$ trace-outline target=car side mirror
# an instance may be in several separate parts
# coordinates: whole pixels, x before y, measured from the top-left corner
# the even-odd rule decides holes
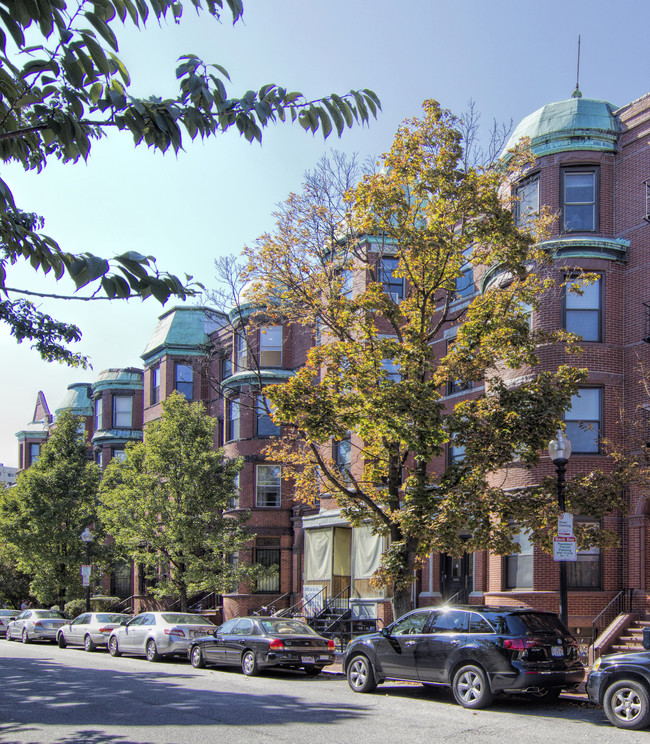
[[[381,634],[382,636],[387,638],[391,636],[390,629],[386,627],[381,629]]]
[[[214,629],[216,630],[212,631],[212,635],[216,638],[218,637],[219,633],[218,629]]]

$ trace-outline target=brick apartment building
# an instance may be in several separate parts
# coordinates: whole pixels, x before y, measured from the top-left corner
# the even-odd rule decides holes
[[[106,370],[93,385],[71,385],[62,407],[72,407],[84,417],[96,460],[103,466],[123,453],[126,442],[141,438],[143,426],[160,414],[160,403],[175,389],[191,400],[203,400],[216,420],[215,446],[224,446],[227,455],[245,459],[239,478],[239,500],[231,508],[251,510],[250,526],[256,537],[241,559],[279,567],[276,577],[260,583],[255,592],[244,586],[223,598],[224,618],[244,613],[276,601],[284,608],[319,593],[331,597],[347,589],[358,613],[390,620],[390,606],[385,593],[370,587],[369,579],[378,566],[384,543],[364,528],[350,528],[332,500],[310,507],[295,502],[280,465],[268,461],[262,452],[269,439],[281,433],[268,414],[260,387],[286,380],[304,361],[314,337],[304,329],[280,325],[251,330],[245,325],[252,308],[244,303],[226,315],[207,308],[175,308],[163,314],[142,356],[144,369]],[[514,187],[518,198],[518,219],[546,205],[560,216],[549,242],[556,255],[555,270],[561,280],[583,270],[596,273],[599,279],[580,295],[560,293],[531,318],[535,328],[564,328],[582,335],[584,354],[573,363],[590,371],[566,416],[567,433],[574,446],[566,475],[610,467],[601,447],[602,437],[637,448],[646,434],[643,426],[650,409],[641,369],[650,370],[649,290],[650,282],[650,94],[619,109],[607,102],[574,95],[570,99],[546,105],[520,122],[508,146],[527,136],[537,161]],[[521,553],[502,557],[481,552],[460,557],[432,555],[413,586],[413,604],[433,604],[452,597],[473,603],[526,604],[542,609],[558,610],[558,567],[552,558],[520,536]],[[645,492],[633,487],[629,493],[629,514],[608,516],[605,523],[620,537],[620,547],[606,552],[585,551],[568,568],[570,626],[583,629],[623,590],[629,590],[635,611],[645,615],[650,588],[649,507]],[[21,469],[33,463],[53,419],[40,393],[32,423],[19,434]],[[474,275],[470,271],[458,293],[458,308],[499,279],[499,273],[489,271]],[[556,471],[546,457],[537,470],[510,468],[508,486],[527,485]],[[123,573],[113,578],[114,586],[137,595],[145,590],[136,577]],[[553,370],[567,359],[551,346],[541,350],[541,369]],[[457,389],[451,384],[447,391],[449,402],[480,394],[482,387]],[[436,343],[446,346],[453,337],[453,329],[445,330]],[[349,451],[339,445],[338,458],[349,459]]]

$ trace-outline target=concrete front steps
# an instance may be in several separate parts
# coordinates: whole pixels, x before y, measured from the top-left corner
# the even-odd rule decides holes
[[[643,629],[650,626],[650,619],[634,620],[623,633],[615,641],[607,650],[606,653],[633,652],[644,651],[642,641]]]

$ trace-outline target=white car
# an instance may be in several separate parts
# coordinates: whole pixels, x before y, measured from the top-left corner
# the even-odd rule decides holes
[[[6,636],[6,629],[9,622],[15,619],[19,612],[18,610],[6,609],[0,609],[0,636]]]
[[[58,631],[56,639],[60,648],[64,648],[69,645],[83,645],[88,652],[94,651],[97,647],[106,647],[111,631],[131,618],[129,614],[103,612],[84,613],[62,626]]]
[[[67,622],[62,612],[54,610],[36,609],[23,610],[7,627],[6,635],[7,641],[20,640],[24,643],[28,643],[34,640],[46,640],[55,641],[58,629]]]
[[[191,641],[195,638],[214,632],[215,625],[201,616],[190,613],[174,612],[143,612],[112,631],[108,643],[109,653],[113,656],[118,656],[124,653],[128,654],[143,655],[150,661],[158,661],[164,655],[179,655],[186,657]]]

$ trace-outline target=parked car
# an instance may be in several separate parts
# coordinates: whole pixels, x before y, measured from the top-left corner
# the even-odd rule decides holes
[[[614,725],[620,728],[635,730],[650,727],[650,651],[606,655],[597,659],[587,677],[586,689],[590,701],[602,706],[609,721]]]
[[[0,636],[6,637],[6,633],[7,625],[10,621],[14,620],[19,613],[19,610],[7,609],[0,609]]]
[[[82,614],[59,628],[56,639],[60,648],[64,648],[68,645],[83,645],[86,651],[91,652],[100,647],[106,647],[110,633],[115,628],[131,619],[130,615],[120,613],[93,612]]]
[[[215,628],[213,623],[196,614],[175,612],[144,612],[134,617],[124,624],[117,627],[111,631],[108,641],[108,651],[113,656],[118,656],[124,653],[146,656],[149,661],[155,662],[165,655],[179,655],[186,656],[191,640],[199,636],[203,636]]]
[[[294,619],[271,617],[242,617],[229,620],[214,631],[212,635],[194,639],[189,650],[189,658],[193,667],[200,668],[207,664],[239,666],[245,675],[252,676],[267,668],[280,667],[295,669],[302,668],[309,677],[319,674],[326,665],[333,663],[335,656],[334,642],[321,636],[304,622]]]
[[[527,609],[499,608],[482,606],[452,607],[424,607],[408,613],[378,633],[356,637],[347,647],[343,665],[351,689],[356,692],[369,692],[387,679],[413,680],[427,684],[451,686],[455,700],[465,708],[485,708],[498,693],[529,693],[543,701],[555,700],[563,689],[576,687],[583,679],[584,669],[578,658],[577,642],[555,614]]]
[[[7,625],[6,636],[7,640],[21,640],[26,643],[36,640],[46,640],[55,641],[58,630],[67,621],[63,613],[57,610],[29,609],[19,613],[16,618]]]

